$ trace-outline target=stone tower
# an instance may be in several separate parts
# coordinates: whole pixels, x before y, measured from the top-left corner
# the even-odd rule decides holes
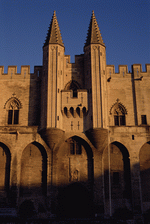
[[[85,79],[85,86],[87,86],[90,93],[89,101],[93,123],[92,128],[107,128],[107,120],[106,105],[107,101],[106,86],[106,48],[101,35],[95,16],[93,11],[90,23],[86,41],[84,48],[84,54],[85,52],[84,61],[84,74],[86,78]]]
[[[47,35],[43,48],[43,69],[41,81],[41,125],[42,135],[46,141],[48,145],[52,148],[54,145],[54,141],[57,142],[58,138],[58,137],[62,135],[62,131],[59,129],[62,129],[62,117],[60,108],[61,100],[61,96],[60,92],[63,87],[63,83],[64,67],[63,69],[64,63],[64,50],[65,50],[60,31],[56,15],[56,14],[55,10],[54,12],[49,29]],[[56,138],[56,132],[58,136],[57,137]]]

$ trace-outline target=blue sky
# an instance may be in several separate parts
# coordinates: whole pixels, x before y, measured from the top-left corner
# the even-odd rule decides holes
[[[48,27],[55,9],[62,36],[65,47],[65,55],[71,55],[71,62],[74,62],[74,55],[83,53],[83,49],[92,12],[93,9],[106,47],[106,56],[107,64],[114,64],[116,72],[118,71],[118,64],[127,64],[130,71],[131,69],[131,65],[140,63],[145,72],[145,64],[150,62],[150,0],[41,0],[0,0],[0,65],[5,65],[5,74],[7,71],[7,65],[17,65],[19,73],[21,65],[29,65],[32,73],[34,69],[34,65],[42,65],[42,49],[46,36]]]

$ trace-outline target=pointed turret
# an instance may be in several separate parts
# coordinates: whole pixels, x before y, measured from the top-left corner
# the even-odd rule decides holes
[[[47,35],[44,45],[44,47],[48,45],[49,44],[58,44],[64,47],[64,43],[63,43],[60,30],[56,15],[56,11],[55,10],[51,21],[51,22]]]
[[[94,12],[93,10],[92,14],[89,27],[86,41],[85,46],[85,47],[91,44],[100,44],[104,46],[105,46],[105,45],[102,38],[98,25]]]

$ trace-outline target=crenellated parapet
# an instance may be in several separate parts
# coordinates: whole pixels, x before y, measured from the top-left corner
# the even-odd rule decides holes
[[[42,72],[42,66],[35,66],[34,69],[34,73],[30,73],[30,66],[28,65],[24,65],[26,66],[21,66],[21,72],[19,73],[17,73],[17,66],[8,66],[8,68],[7,73],[4,73],[4,66],[0,66],[0,79],[33,79],[39,77],[40,77],[40,76]]]
[[[137,79],[142,80],[143,77],[150,77],[150,64],[146,64],[145,67],[146,67],[146,71],[144,72],[143,73],[141,64],[133,64],[132,67],[132,72],[134,75],[134,79]]]
[[[132,72],[128,71],[128,66],[126,65],[119,65],[118,67],[118,71],[120,72],[116,73],[115,72],[115,66],[113,65],[107,65],[106,67],[107,79],[108,83],[111,79],[112,78],[131,78],[131,74],[134,74],[134,77],[136,77],[140,79],[141,78],[142,80],[142,77],[150,77],[150,64],[146,64],[145,67],[146,67],[146,71],[142,71],[142,67],[141,64],[133,64],[132,67]]]

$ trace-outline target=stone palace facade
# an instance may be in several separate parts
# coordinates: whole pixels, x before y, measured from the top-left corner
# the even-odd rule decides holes
[[[119,72],[115,73],[114,65],[106,65],[106,48],[102,38],[94,12],[92,13],[83,54],[75,56],[75,63],[70,63],[70,56],[65,54],[65,49],[55,11],[54,12],[43,48],[43,66],[34,66],[34,73],[30,73],[30,66],[21,66],[21,73],[17,74],[17,66],[8,66],[8,73],[4,74],[4,67],[0,65],[0,213],[10,213],[14,211],[21,216],[48,217],[55,215],[69,217],[88,217],[96,214],[106,217],[112,216],[118,212],[125,211],[134,216],[143,214],[150,210],[150,64],[146,64],[146,71],[143,72],[140,64],[134,64],[130,73],[126,65],[119,65]]]

